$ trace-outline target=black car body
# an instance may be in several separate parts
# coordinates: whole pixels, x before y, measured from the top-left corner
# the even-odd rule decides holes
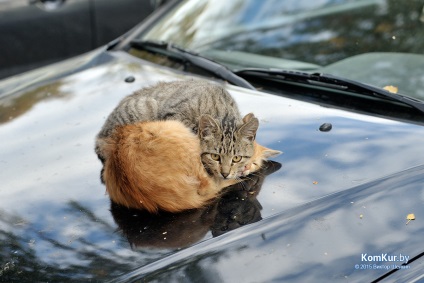
[[[424,188],[423,116],[418,98],[409,99],[401,93],[395,98],[389,92],[364,84],[352,86],[340,79],[337,89],[335,82],[318,75],[306,78],[304,71],[280,72],[280,76],[254,68],[237,73],[256,87],[251,89],[223,82],[217,74],[188,62],[171,46],[144,44],[142,50],[124,40],[72,59],[0,82],[0,136],[2,140],[0,159],[0,256],[1,260],[0,279],[5,282],[87,282],[349,282],[419,282],[423,280]],[[250,179],[249,189],[234,188],[208,207],[179,214],[162,213],[155,216],[111,204],[99,179],[101,165],[94,152],[94,138],[107,116],[122,98],[140,88],[164,81],[189,79],[209,80],[224,85],[238,103],[242,113],[254,112],[261,122],[256,138],[261,144],[285,152],[267,164],[260,177]],[[181,6],[171,3],[138,28],[148,30]],[[202,1],[190,1],[185,5],[202,3]],[[399,88],[409,84],[403,81]]]

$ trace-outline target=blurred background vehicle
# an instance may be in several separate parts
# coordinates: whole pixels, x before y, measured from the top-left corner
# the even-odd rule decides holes
[[[164,1],[156,0],[29,0],[0,0],[0,79],[58,61],[89,51],[110,41],[120,36],[129,30],[146,17]]]

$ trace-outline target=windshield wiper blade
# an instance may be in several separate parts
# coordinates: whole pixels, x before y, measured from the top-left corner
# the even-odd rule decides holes
[[[191,64],[192,65],[210,73],[217,77],[226,81],[234,85],[250,89],[255,89],[251,84],[244,79],[237,75],[225,66],[208,58],[202,56],[198,54],[184,49],[176,46],[173,44],[164,42],[146,41],[131,41],[130,46],[137,49],[140,49],[155,53],[157,53],[182,62]]]
[[[369,96],[401,103],[407,105],[424,113],[424,101],[419,100],[411,97],[396,93],[392,93],[381,88],[375,87],[352,80],[347,79],[327,74],[319,73],[309,73],[285,70],[275,69],[248,68],[236,71],[235,73],[243,77],[245,76],[254,77],[292,82],[341,90],[366,96]]]

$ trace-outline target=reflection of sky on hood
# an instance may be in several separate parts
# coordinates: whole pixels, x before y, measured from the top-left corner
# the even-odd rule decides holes
[[[279,149],[285,153],[273,159],[283,164],[282,169],[265,180],[267,193],[261,193],[259,200],[264,207],[263,214],[273,214],[279,211],[333,192],[352,187],[365,182],[385,176],[404,169],[423,164],[424,151],[419,145],[421,140],[423,128],[398,122],[316,106],[304,103],[287,104],[287,100],[274,101],[272,96],[254,96],[246,97],[246,94],[235,95],[243,112],[255,111],[261,122],[257,136],[257,140],[266,146]],[[325,122],[332,123],[333,127],[331,131],[326,133],[318,130],[319,126]]]
[[[370,269],[364,270],[355,269],[354,264],[400,265],[406,261],[384,262],[373,261],[369,262],[361,261],[361,255],[377,256],[382,254],[407,256],[411,258],[423,251],[416,248],[422,246],[423,224],[413,223],[409,226],[405,225],[405,215],[412,210],[422,215],[424,198],[422,184],[424,166],[409,171],[403,175],[399,175],[373,182],[368,186],[359,187],[315,201],[264,220],[249,227],[244,227],[209,242],[196,246],[197,258],[190,257],[195,248],[190,248],[175,256],[170,256],[167,260],[143,267],[133,273],[131,279],[135,280],[139,274],[147,275],[146,281],[167,276],[171,277],[187,273],[189,268],[194,265],[200,270],[206,270],[221,278],[225,278],[225,282],[269,282],[273,281],[284,282],[331,282],[335,281],[368,282],[384,274],[387,270]],[[421,275],[423,269],[411,262],[408,274]],[[168,267],[170,263],[174,263],[173,268]],[[164,274],[158,272],[159,267]]]
[[[130,269],[163,256],[165,252],[131,251],[126,242],[115,230],[116,226],[110,214],[108,197],[99,179],[100,164],[94,152],[94,138],[107,116],[122,97],[143,86],[154,84],[157,80],[169,80],[183,78],[153,67],[124,64],[109,64],[70,76],[60,81],[60,90],[69,94],[66,99],[41,100],[25,113],[0,127],[0,136],[3,140],[0,158],[2,185],[0,189],[0,229],[19,235],[21,244],[34,252],[43,262],[61,267],[78,266],[94,260],[90,254],[124,264],[116,272]],[[423,149],[419,142],[424,130],[420,127],[317,106],[262,94],[254,91],[240,91],[235,87],[228,87],[239,103],[242,113],[254,112],[260,119],[260,127],[257,138],[261,144],[285,152],[273,160],[283,163],[282,169],[267,178],[258,198],[263,207],[261,217],[265,218],[307,201],[381,177],[423,163]],[[319,132],[318,127],[325,122],[332,123],[333,129],[327,133]],[[123,82],[128,75],[136,76],[133,84]],[[325,221],[319,225],[323,231],[332,225]],[[334,223],[343,223],[342,219],[334,219]],[[309,244],[306,235],[304,244]],[[304,229],[315,229],[311,226]]]
[[[133,73],[133,66],[113,65],[93,69],[61,80],[60,90],[69,94],[67,99],[52,99],[39,102],[27,112],[0,127],[0,135],[5,141],[2,146],[0,177],[2,181],[0,192],[0,215],[10,215],[19,218],[13,222],[0,220],[2,230],[11,231],[22,237],[23,245],[35,251],[36,255],[45,262],[63,268],[84,263],[84,259],[76,257],[76,253],[96,253],[98,257],[113,258],[117,262],[127,262],[137,254],[128,249],[128,244],[116,231],[116,226],[110,215],[109,200],[105,194],[105,188],[100,183],[99,175],[101,166],[94,152],[94,139],[106,117],[122,97],[139,88],[141,79],[136,75],[136,82],[130,85],[124,82],[125,77]],[[153,83],[145,73],[142,78],[145,84]],[[145,259],[141,261],[133,259],[129,262],[141,264]],[[160,73],[155,73],[155,79],[161,79]],[[79,205],[82,209],[77,209],[73,204]],[[18,256],[20,252],[16,252],[13,256]]]

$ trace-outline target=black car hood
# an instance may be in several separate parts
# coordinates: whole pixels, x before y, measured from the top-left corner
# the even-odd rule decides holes
[[[172,278],[187,277],[194,282],[328,282],[341,281],[346,282],[368,282],[390,273],[399,282],[405,282],[422,277],[422,265],[424,261],[424,249],[422,245],[423,226],[412,223],[408,226],[404,217],[412,209],[420,215],[423,213],[422,198],[424,191],[422,186],[424,166],[419,166],[394,175],[330,195],[269,217],[259,222],[197,245],[145,266],[122,276],[115,281],[129,281],[142,278],[148,282],[169,282]],[[196,273],[189,272],[194,268],[198,269]],[[412,196],[405,199],[405,195]]]
[[[98,50],[78,58],[0,82],[0,135],[2,139],[0,204],[1,276],[26,281],[77,281],[114,279],[123,281],[147,276],[154,281],[181,276],[191,281],[264,281],[289,279],[302,282],[336,279],[358,281],[375,279],[389,271],[380,269],[355,270],[355,264],[370,263],[361,261],[361,255],[401,254],[413,258],[423,252],[420,237],[423,233],[423,178],[424,151],[421,143],[424,131],[421,126],[334,109],[231,86],[226,87],[239,104],[242,113],[254,112],[261,120],[257,139],[261,144],[285,152],[268,165],[265,179],[257,180],[255,193],[232,192],[211,208],[174,215],[147,216],[143,213],[111,206],[99,177],[101,165],[94,152],[94,138],[110,112],[122,98],[137,89],[165,80],[190,79],[194,77],[137,59],[125,53]],[[397,271],[392,276],[417,276],[423,260],[417,259],[409,265],[410,269]],[[332,123],[331,131],[318,130],[323,123]],[[417,218],[406,225],[406,216],[413,212]],[[133,77],[134,83],[124,82],[129,77]],[[380,265],[386,262],[370,262]]]

